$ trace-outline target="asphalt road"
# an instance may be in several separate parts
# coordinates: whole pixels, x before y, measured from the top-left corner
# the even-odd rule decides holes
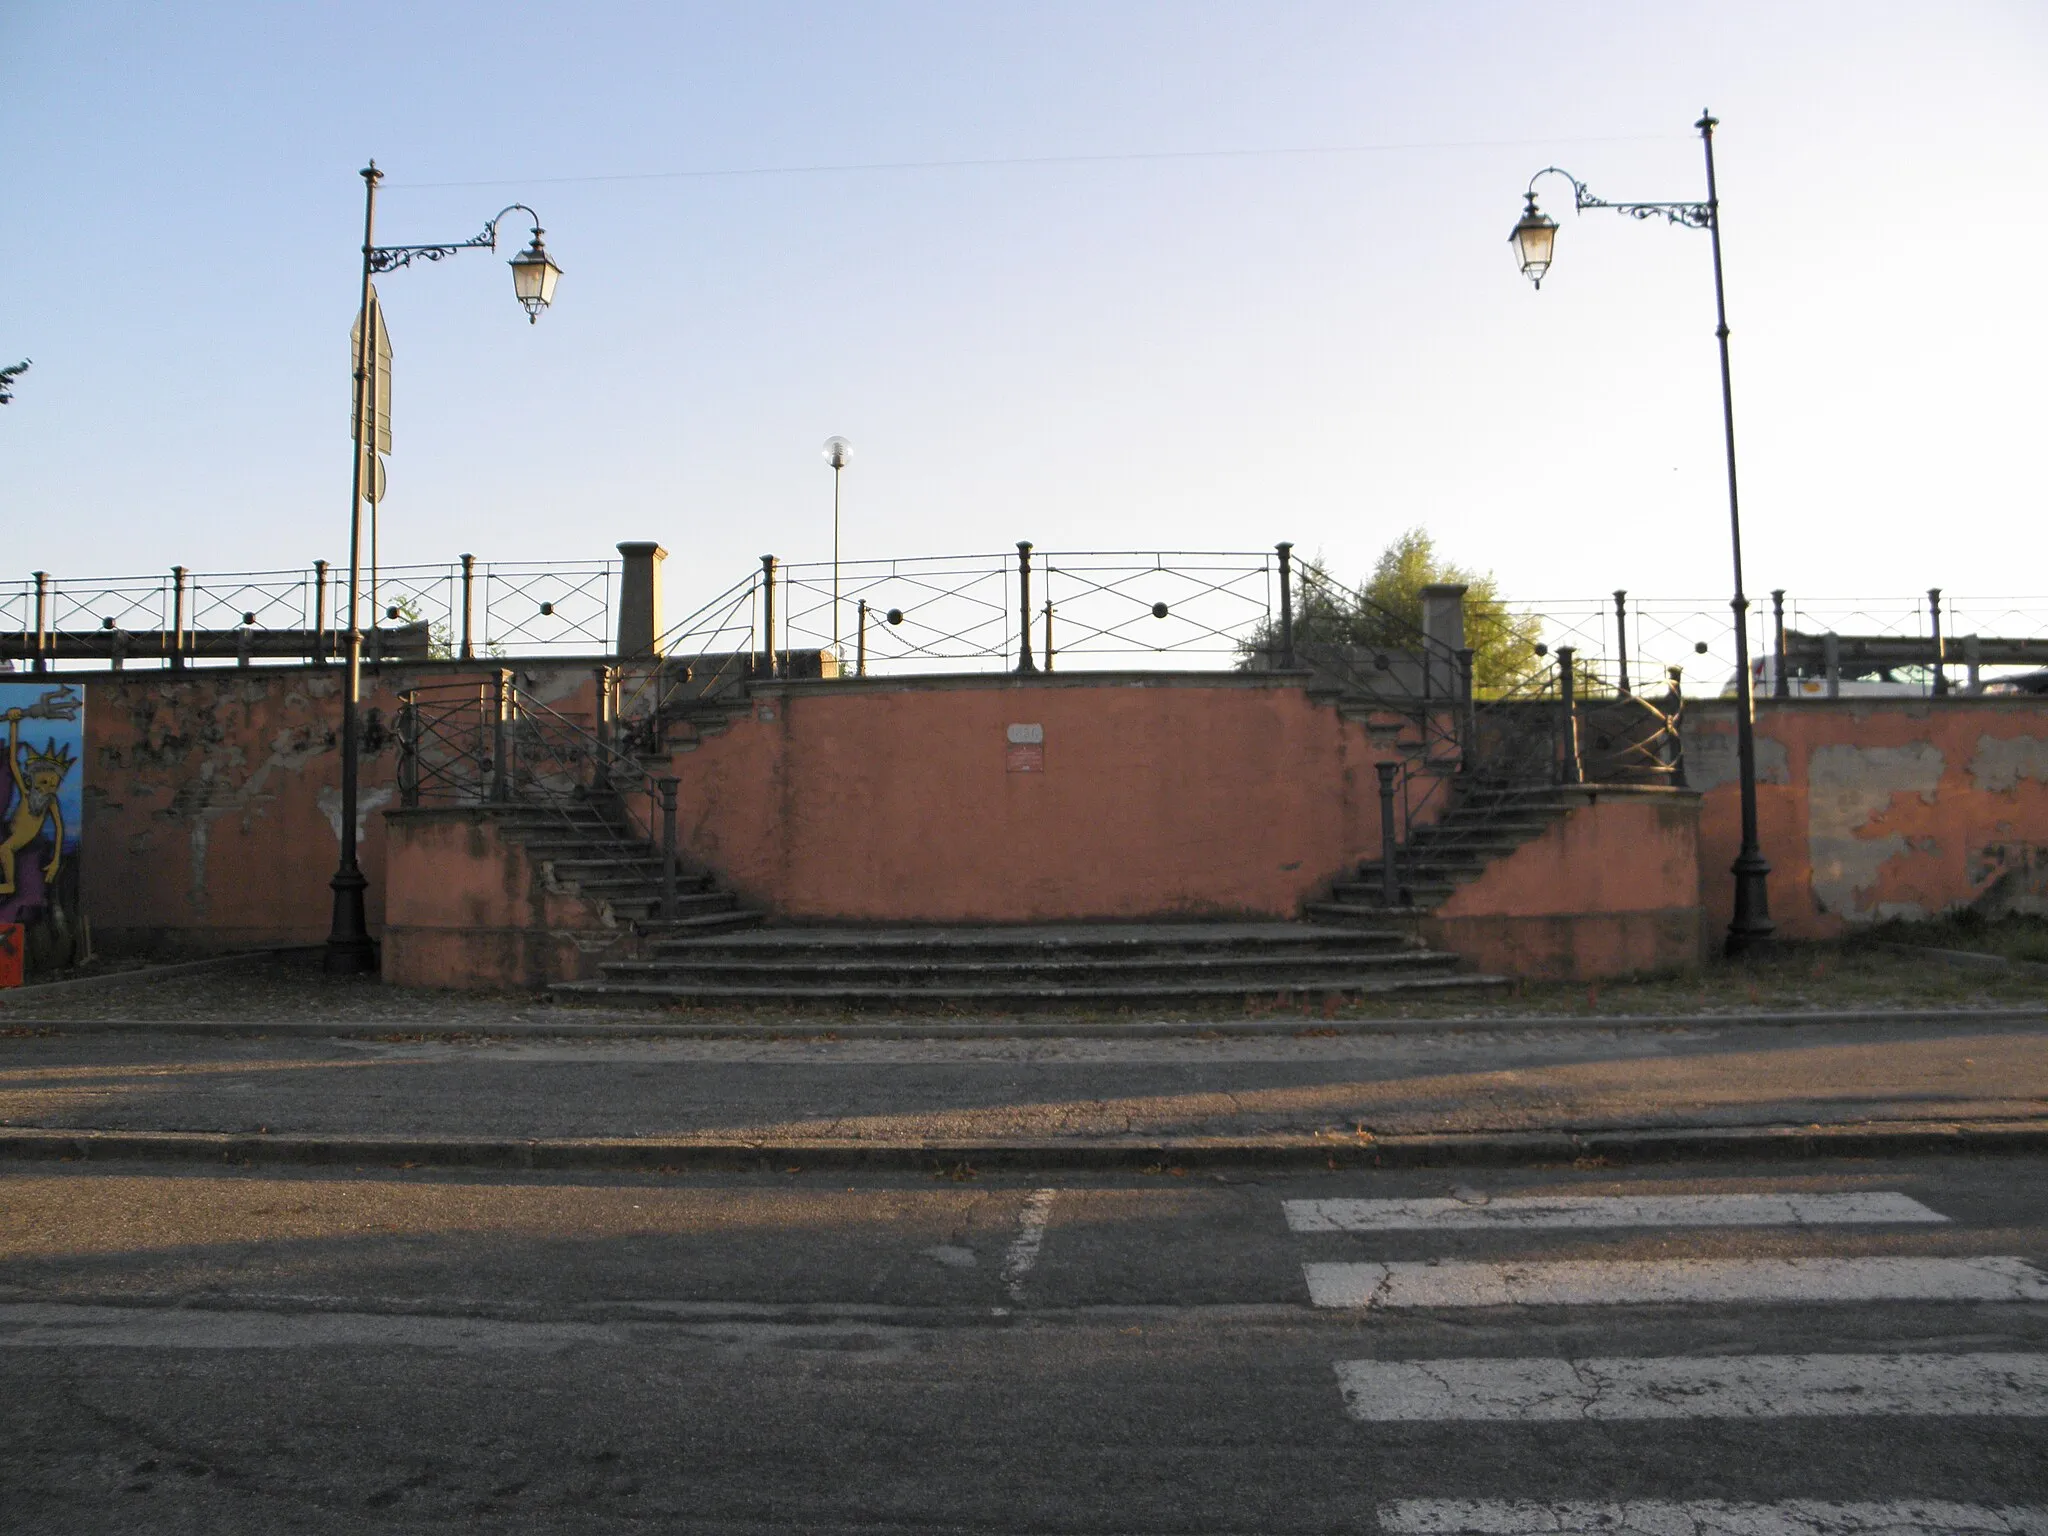
[[[2020,1158],[1621,1170],[952,1180],[781,1175],[593,1178],[32,1166],[0,1167],[0,1523],[9,1533],[479,1531],[1155,1532],[2048,1530],[2048,1161]]]
[[[815,1041],[207,1038],[172,1034],[33,1034],[0,1038],[0,1126],[441,1137],[679,1136],[765,1140],[1073,1139],[1117,1135],[1293,1135],[1667,1126],[1706,1126],[2032,1118],[2048,1107],[2048,1024],[1907,1019],[1875,1024],[1760,1025],[1740,1022],[1621,1028],[1563,1023],[1535,1030],[1450,1029],[1393,1037],[1304,1033],[1266,1039]]]

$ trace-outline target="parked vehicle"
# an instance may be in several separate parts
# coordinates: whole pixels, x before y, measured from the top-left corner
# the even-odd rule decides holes
[[[1836,692],[1831,694],[1828,679],[1823,675],[1807,675],[1795,667],[1788,679],[1790,696],[1795,698],[1924,697],[1931,693],[1931,678],[1916,667],[1865,666],[1852,675],[1850,666],[1843,666]],[[1776,657],[1764,655],[1751,661],[1752,693],[1756,699],[1776,696]],[[1737,692],[1736,679],[1732,674],[1722,693],[1723,698],[1734,698]]]

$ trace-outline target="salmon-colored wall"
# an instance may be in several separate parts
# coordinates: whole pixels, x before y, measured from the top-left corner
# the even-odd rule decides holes
[[[122,672],[86,676],[82,895],[97,941],[107,948],[176,947],[219,949],[316,942],[327,936],[331,915],[330,879],[339,857],[339,726],[343,670],[339,666]],[[391,734],[399,690],[484,676],[474,666],[426,665],[365,671],[358,827],[360,862],[369,881],[365,904],[373,933],[384,922],[385,808],[395,803],[396,744]],[[593,687],[589,662],[519,664],[538,695],[588,715]]]
[[[1391,751],[1298,684],[1261,675],[1079,674],[1064,679],[991,677],[789,684],[758,691],[750,714],[675,759],[684,846],[747,900],[784,917],[885,921],[1015,921],[1180,915],[1285,917],[1379,844],[1375,758]],[[1042,727],[1042,753],[1012,747],[1009,726]]]
[[[1457,952],[1478,970],[1520,976],[1579,980],[1696,968],[1703,955],[1698,896],[1700,795],[1685,790],[1589,786],[1556,792],[1571,803],[1568,810],[1541,834],[1489,864],[1477,878],[1460,886],[1420,924],[1431,945]]]
[[[520,843],[504,836],[500,822],[481,810],[424,808],[386,813],[387,895],[381,959],[383,979],[394,984],[453,988],[542,987],[551,982],[595,976],[600,958],[618,948],[621,932],[603,930],[591,906],[573,893],[552,889]]]
[[[1756,717],[1760,843],[1772,870],[1768,883],[1772,916],[1785,937],[1826,939],[1854,925],[1895,917],[1920,918],[1972,906],[1993,915],[2005,911],[2048,913],[2048,700],[2030,698],[1759,701]],[[1684,735],[1688,782],[1705,791],[1700,839],[1703,892],[1710,933],[1724,931],[1732,910],[1731,866],[1741,842],[1733,707],[1688,706]]]

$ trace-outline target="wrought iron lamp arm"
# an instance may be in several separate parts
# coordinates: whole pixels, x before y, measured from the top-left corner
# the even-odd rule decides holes
[[[1531,208],[1535,206],[1535,184],[1545,175],[1563,176],[1573,187],[1575,211],[1582,212],[1588,209],[1610,209],[1640,221],[1662,216],[1672,224],[1701,229],[1710,228],[1714,221],[1714,204],[1710,202],[1612,202],[1595,197],[1585,184],[1560,167],[1550,166],[1534,173],[1525,194]]]
[[[499,211],[476,237],[461,242],[406,246],[372,247],[368,253],[370,272],[381,273],[408,266],[416,259],[437,262],[467,249],[480,248],[497,250],[498,225],[510,212],[523,212],[533,221],[532,228],[536,241],[543,233],[536,212],[525,205],[515,203]]]

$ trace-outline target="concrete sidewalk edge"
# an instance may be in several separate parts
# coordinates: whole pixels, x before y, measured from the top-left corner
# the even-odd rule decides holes
[[[1056,1170],[1164,1173],[1212,1169],[1313,1170],[1642,1163],[1706,1160],[1771,1161],[1928,1155],[2018,1155],[2048,1152],[2048,1117],[2022,1120],[1509,1131],[1369,1136],[875,1142],[709,1140],[657,1138],[467,1138],[276,1135],[232,1133],[15,1129],[0,1130],[0,1161],[163,1162],[245,1166],[424,1168],[527,1171],[750,1172],[848,1171],[946,1173]]]
[[[596,1021],[515,1019],[482,1024],[416,1020],[385,1021],[66,1019],[15,1018],[0,1010],[0,1034],[52,1034],[149,1033],[220,1038],[372,1039],[382,1041],[516,1039],[725,1039],[787,1041],[1081,1038],[1091,1039],[1275,1037],[1557,1030],[1952,1023],[1965,1025],[2048,1022],[2048,1003],[2013,1007],[1946,1009],[1870,1009],[1684,1014],[1591,1014],[1325,1019],[1316,1016],[1199,1020],[1116,1020],[1034,1019],[863,1022],[855,1018],[780,1023]]]

